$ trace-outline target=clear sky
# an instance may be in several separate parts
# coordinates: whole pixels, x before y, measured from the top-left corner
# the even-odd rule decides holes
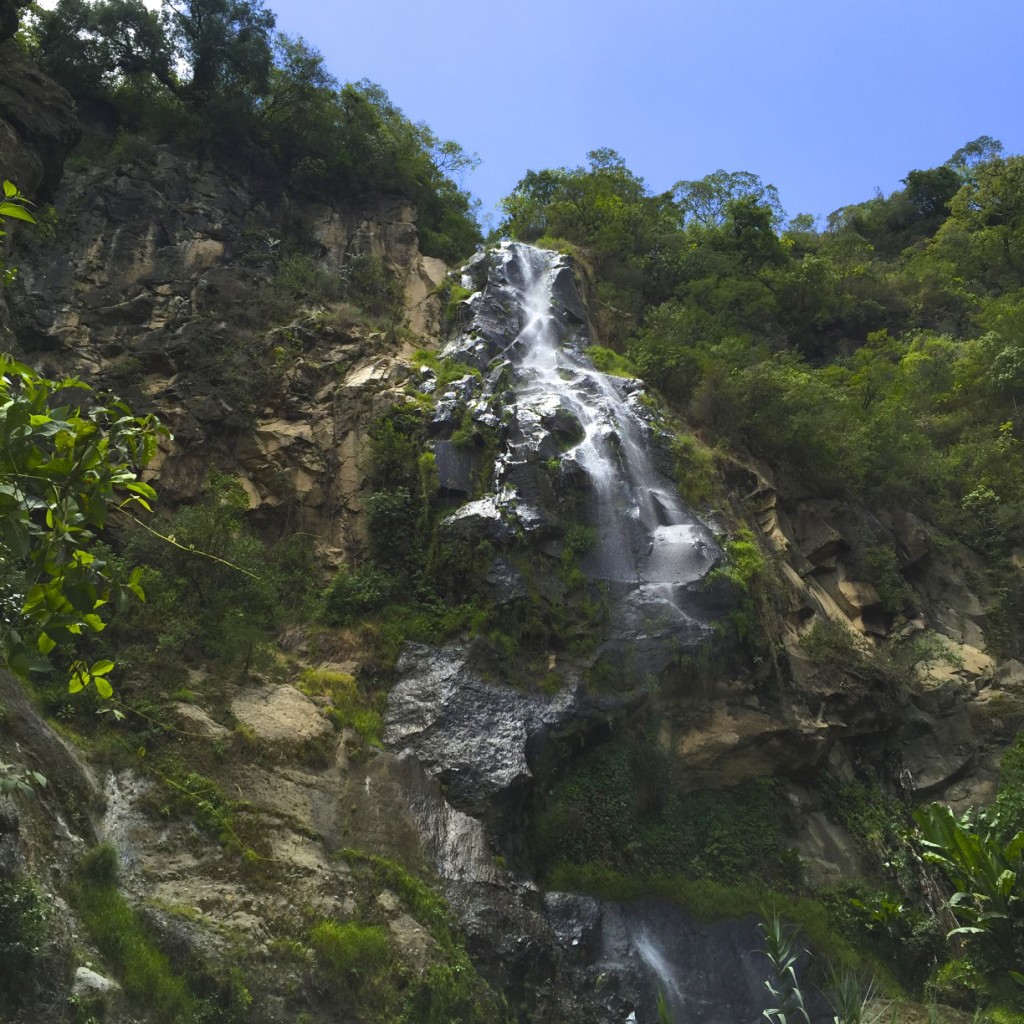
[[[301,36],[322,51],[332,72],[343,81],[366,77],[382,85],[405,114],[480,156],[483,164],[464,181],[488,210],[530,169],[583,164],[588,150],[611,146],[655,192],[717,169],[753,171],[778,187],[787,212],[823,215],[844,204],[893,190],[910,169],[936,166],[967,140],[986,133],[1002,140],[1008,152],[1024,153],[1024,5],[1018,0],[702,0],[525,0],[452,4],[405,0],[268,0],[282,32]]]

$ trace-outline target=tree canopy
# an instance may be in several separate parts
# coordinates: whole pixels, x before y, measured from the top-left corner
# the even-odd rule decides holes
[[[248,168],[284,189],[325,198],[346,197],[353,201],[380,194],[401,196],[417,204],[422,251],[452,262],[468,254],[480,238],[470,197],[458,180],[477,161],[454,142],[438,138],[426,124],[410,121],[379,86],[367,81],[339,85],[319,53],[304,40],[275,33],[275,15],[258,0],[176,0],[155,13],[140,0],[60,0],[52,11],[38,10],[31,34],[40,67],[74,95],[87,122],[100,131],[141,133],[155,141],[189,145],[200,155],[247,162]]]

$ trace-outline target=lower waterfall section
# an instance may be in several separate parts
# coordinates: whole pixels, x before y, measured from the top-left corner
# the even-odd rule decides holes
[[[587,650],[552,650],[545,658],[554,687],[523,677],[522,666],[485,657],[474,640],[437,647],[406,645],[390,696],[384,739],[388,748],[421,768],[433,789],[418,811],[424,846],[439,873],[480,969],[538,1019],[653,1023],[659,991],[678,1020],[733,1023],[761,1018],[764,974],[754,920],[703,925],[666,902],[603,903],[590,897],[537,890],[525,828],[538,785],[548,785],[580,751],[604,744],[618,726],[641,712],[664,670],[708,643],[726,601],[708,578],[724,557],[711,531],[682,501],[667,472],[667,447],[639,383],[598,372],[587,357],[587,317],[567,256],[508,242],[464,267],[463,285],[475,291],[463,304],[463,328],[442,351],[442,358],[464,364],[468,371],[435,395],[432,443],[440,487],[454,506],[441,525],[442,534],[489,545],[494,601],[510,613],[537,593],[564,592],[567,570],[591,615],[597,642]],[[420,387],[438,391],[434,373],[424,368]],[[487,445],[466,445],[474,430],[488,438]],[[555,582],[535,575],[538,562]]]

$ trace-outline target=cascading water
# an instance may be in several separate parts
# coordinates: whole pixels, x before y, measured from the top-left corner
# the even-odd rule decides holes
[[[529,480],[554,433],[562,443],[547,463],[557,460],[563,479],[587,481],[579,517],[596,533],[596,541],[581,561],[584,574],[606,587],[619,644],[612,643],[620,662],[630,662],[637,673],[657,672],[682,650],[693,647],[710,634],[704,601],[694,592],[723,555],[710,532],[684,504],[669,479],[657,469],[652,458],[652,428],[644,417],[639,384],[598,372],[587,357],[585,326],[573,316],[565,285],[572,272],[565,256],[518,243],[505,243],[494,257],[502,273],[469,302],[475,314],[468,329],[448,350],[460,357],[475,355],[482,369],[504,360],[511,365],[508,441],[495,466],[500,505],[517,510],[520,519],[542,521],[543,515],[530,507]],[[490,326],[496,303],[505,309],[510,302],[518,307],[521,329],[511,338]]]
[[[680,1019],[685,1000],[681,983],[674,968],[657,942],[645,927],[635,938],[635,946],[641,960],[656,977],[660,993],[673,1019]]]
[[[546,893],[542,918],[528,877],[509,884],[488,851],[493,839],[521,851],[523,812],[537,779],[546,779],[585,744],[607,736],[610,722],[642,706],[649,686],[677,657],[706,641],[722,608],[706,577],[724,557],[711,532],[683,502],[658,460],[668,458],[670,438],[644,400],[643,383],[599,373],[587,355],[587,318],[568,257],[516,242],[476,256],[464,270],[463,285],[474,291],[461,307],[463,328],[440,354],[477,369],[437,392],[432,423],[434,461],[440,489],[457,506],[439,526],[450,537],[475,541],[494,554],[487,576],[495,608],[509,607],[511,620],[528,601],[535,614],[575,600],[574,614],[584,614],[589,646],[544,651],[560,685],[554,694],[510,672],[517,685],[508,685],[485,637],[479,663],[471,640],[434,647],[408,645],[389,696],[384,740],[389,750],[413,757],[459,815],[457,831],[422,826],[425,843],[467,928],[487,918],[494,970],[524,977],[537,969],[526,943],[500,940],[522,928],[557,939],[566,970],[579,971],[574,995],[596,1009],[590,1019],[653,1021],[656,995],[661,990],[675,1015],[711,1023],[757,1020],[759,980],[741,987],[739,1003],[725,999],[727,1019],[711,1010],[750,948],[751,923],[706,928],[659,901],[603,904],[570,894]],[[566,582],[561,572],[570,537],[586,541],[573,549],[587,586]],[[421,388],[436,392],[438,376],[424,366]],[[468,444],[470,420],[482,442]],[[489,480],[489,493],[479,496],[479,481]]]

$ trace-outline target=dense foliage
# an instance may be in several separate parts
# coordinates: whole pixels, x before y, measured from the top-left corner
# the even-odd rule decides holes
[[[835,211],[821,229],[808,214],[784,221],[777,194],[753,174],[718,172],[654,196],[613,151],[596,151],[586,167],[529,172],[505,201],[505,233],[571,248],[590,269],[604,342],[626,352],[635,366],[710,440],[766,461],[788,488],[870,499],[874,506],[907,508],[984,553],[994,566],[1024,541],[1024,157],[1003,155],[1000,144],[984,136],[959,150],[942,167],[908,172],[904,189]],[[993,577],[996,644],[1006,653],[1021,653],[1019,580]]]
[[[439,139],[425,124],[411,122],[380,87],[367,81],[341,85],[326,68],[322,55],[301,39],[274,33],[275,16],[258,0],[184,0],[155,13],[140,0],[61,0],[52,11],[38,10],[25,36],[44,71],[71,92],[89,126],[105,133],[139,133],[154,141],[184,143],[200,155],[246,162],[250,169],[292,193],[355,201],[370,195],[397,195],[415,202],[423,252],[452,261],[468,253],[479,238],[469,196],[455,181],[475,161],[454,142]]]

